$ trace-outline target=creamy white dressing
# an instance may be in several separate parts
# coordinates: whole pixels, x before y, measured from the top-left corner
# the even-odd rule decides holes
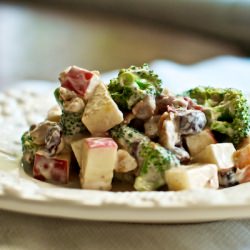
[[[76,97],[68,101],[65,101],[63,104],[64,110],[68,112],[74,112],[72,113],[81,112],[84,110],[85,104],[83,100],[79,97]]]

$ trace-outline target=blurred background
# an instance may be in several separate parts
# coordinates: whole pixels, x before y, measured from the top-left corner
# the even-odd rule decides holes
[[[56,81],[59,73],[69,65],[76,65],[93,70],[96,69],[104,72],[133,64],[137,65],[157,59],[167,59],[183,64],[189,64],[220,55],[233,55],[247,57],[250,52],[250,0],[130,0],[44,0],[20,1],[0,1],[0,87],[19,81],[32,79]]]

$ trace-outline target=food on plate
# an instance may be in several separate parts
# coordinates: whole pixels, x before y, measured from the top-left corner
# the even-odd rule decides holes
[[[148,65],[144,63],[141,67],[133,66],[119,71],[118,76],[105,85],[98,71],[92,71],[74,66],[70,66],[59,75],[60,86],[53,92],[58,105],[50,109],[45,120],[30,127],[21,137],[23,154],[22,163],[31,167],[34,178],[57,184],[65,184],[69,182],[71,172],[79,170],[79,182],[82,189],[112,190],[112,186],[118,182],[130,185],[134,190],[141,191],[166,190],[172,191],[205,188],[217,189],[221,187],[228,187],[245,182],[250,181],[250,151],[249,130],[250,126],[249,111],[247,101],[241,91],[233,89],[223,89],[208,87],[196,87],[178,95],[171,93],[167,88],[163,88],[163,83],[157,74],[150,69]]]
[[[250,145],[250,135],[246,136],[248,137],[243,138],[241,142],[240,143],[237,148],[240,149],[248,145],[249,143]]]
[[[89,100],[88,99],[92,94],[95,88],[100,82],[100,75],[98,71],[91,71],[75,66],[70,66],[61,73],[60,72],[59,79],[62,87],[71,91],[77,95],[85,100]]]
[[[48,113],[47,114],[47,118],[45,118],[49,121],[55,122],[59,122],[62,114],[62,112],[59,106],[57,105],[49,109]]]
[[[207,146],[211,144],[216,144],[217,142],[215,139],[213,134],[210,129],[205,129],[200,132],[196,134],[187,136],[185,138],[185,142],[187,146],[189,152],[191,156],[194,156],[199,153]]]
[[[233,186],[237,184],[239,184],[239,180],[242,178],[239,176],[239,172],[236,167],[230,167],[232,168],[222,169],[218,171],[219,185],[222,187],[228,187]]]
[[[246,166],[246,167],[240,170],[237,174],[237,179],[239,183],[243,183],[248,182],[250,181],[250,166]]]
[[[159,96],[162,91],[162,87],[161,82],[157,74],[150,70],[148,65],[146,63],[141,67],[132,66],[127,69],[121,69],[118,74],[117,78],[112,79],[108,85],[108,89],[111,96],[118,106],[122,111],[131,110],[134,108],[134,113],[139,108],[135,109],[136,105],[145,106],[140,104],[144,99],[145,105],[150,105],[146,102],[153,102],[155,101],[153,97]]]
[[[233,156],[234,158],[235,166],[240,169],[244,168],[248,166],[250,166],[250,144],[249,144],[244,147],[240,149],[239,148],[236,152],[235,151]]]
[[[70,142],[71,148],[76,159],[79,167],[80,165],[81,167],[82,161],[82,152],[83,142],[83,138],[77,140],[73,140],[71,143]]]
[[[219,187],[217,171],[217,166],[214,164],[202,164],[198,163],[200,164],[181,165],[181,166],[177,168],[173,168],[168,171],[165,172],[165,179],[169,190],[177,191],[180,190],[190,189],[209,188],[216,189]]]
[[[112,180],[113,176],[113,172],[116,164],[117,156],[117,145],[112,138],[104,137],[93,137],[89,138],[82,139],[82,151],[80,169],[80,182],[82,188],[91,189],[106,190],[110,190],[112,186],[111,185]]]
[[[64,184],[68,183],[69,179],[71,156],[70,152],[66,152],[58,154],[54,156],[48,156],[47,151],[46,151],[41,150],[36,152],[34,162],[33,170],[33,174],[34,178],[44,181],[48,181],[56,183]]]
[[[116,165],[114,170],[119,173],[126,173],[136,169],[138,165],[136,160],[128,151],[121,149],[120,148],[117,152],[117,158]]]
[[[197,162],[206,163],[212,163],[216,164],[219,170],[232,167],[234,166],[233,155],[235,151],[234,145],[231,143],[219,143],[215,144],[211,144],[207,146],[200,152],[196,155],[194,156],[193,161]]]
[[[169,169],[173,167],[177,167],[179,164],[179,162],[175,155],[170,151],[161,146],[157,143],[150,141],[148,137],[133,129],[126,125],[122,125],[111,130],[111,137],[115,139],[120,147],[123,148],[133,155],[137,161],[139,169],[135,180],[134,187],[137,190],[147,190],[145,191],[155,190],[165,184],[164,176],[164,172]]]
[[[39,150],[40,146],[36,144],[35,144],[33,139],[30,135],[29,131],[28,131],[23,134],[21,139],[22,145],[22,151],[23,153],[22,160],[24,164],[33,165],[35,156],[35,153]]]
[[[84,110],[82,117],[82,122],[87,128],[91,134],[99,134],[103,133],[107,131],[116,125],[120,124],[123,120],[123,115],[109,94],[107,89],[104,84],[100,83],[95,89],[92,96],[89,99]]]
[[[219,132],[221,136],[221,139],[226,141],[229,140],[236,145],[244,138],[248,136],[250,124],[249,113],[249,108],[247,100],[244,96],[241,91],[234,89],[224,89],[208,87],[197,87],[186,92],[185,94],[198,102],[196,103],[203,106],[203,111],[206,115],[208,122],[208,127],[213,131]]]
[[[55,90],[54,94],[57,101],[61,108],[60,125],[62,128],[64,136],[65,135],[76,135],[81,133],[85,131],[85,127],[81,120],[83,113],[83,112],[85,105],[84,100],[76,95],[76,93],[63,87],[60,87]]]

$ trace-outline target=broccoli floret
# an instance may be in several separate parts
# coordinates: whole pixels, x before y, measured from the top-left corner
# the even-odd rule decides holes
[[[148,191],[155,190],[165,184],[164,175],[165,171],[180,164],[178,160],[174,154],[168,150],[164,148],[158,144],[151,141],[148,137],[144,135],[132,128],[125,125],[117,126],[110,131],[113,139],[117,141],[120,146],[125,149],[135,157],[138,163],[139,169],[139,175],[135,178],[134,188],[139,191]]]
[[[164,173],[171,168],[179,166],[179,161],[173,153],[156,143],[152,142],[147,142],[145,141],[140,144],[138,148],[138,160],[140,168],[139,175],[135,178],[134,188],[139,191],[150,191],[155,190],[164,185],[165,183]]]
[[[155,73],[151,70],[150,70],[148,65],[146,63],[141,67],[132,66],[127,69],[122,69],[120,70],[117,78],[111,80],[109,86],[108,84],[108,89],[114,101],[116,102],[120,109],[125,110],[131,110],[134,105],[148,95],[157,96],[162,92],[161,81]]]
[[[209,87],[198,87],[185,92],[184,94],[197,101],[196,102],[204,107],[204,112],[206,116],[208,121],[208,125],[212,131],[219,132],[222,136],[222,141],[230,141],[237,146],[240,141],[248,135],[250,127],[249,107],[246,99],[241,91],[239,90],[229,88],[225,89]]]
[[[86,128],[83,124],[81,120],[82,118],[83,112],[70,112],[63,110],[62,111],[62,116],[61,114],[60,124],[62,128],[62,131],[63,135],[68,136],[79,134],[84,132],[85,130],[86,132]]]
[[[29,131],[26,131],[22,136],[21,138],[22,148],[23,155],[22,160],[25,163],[29,165],[33,165],[34,161],[35,153],[39,150],[40,146],[34,143],[34,142],[31,136]]]
[[[60,88],[56,88],[54,92],[54,95],[57,102],[61,108],[62,110],[62,114],[60,120],[60,126],[62,127],[62,131],[63,135],[68,136],[70,136],[82,133],[82,132],[86,131],[86,127],[84,125],[81,120],[82,118],[83,113],[83,109],[80,104],[80,107],[80,108],[78,112],[68,111],[65,107],[66,102],[64,102],[60,95]],[[75,103],[79,105],[79,98],[77,99],[75,95],[70,101],[74,102],[76,99],[78,102]],[[82,103],[82,104],[84,108],[84,103]]]

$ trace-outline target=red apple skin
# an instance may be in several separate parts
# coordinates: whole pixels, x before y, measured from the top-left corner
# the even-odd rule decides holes
[[[84,96],[92,78],[94,75],[93,73],[85,69],[80,68],[75,66],[71,66],[63,72],[60,75],[59,79],[61,83],[61,86],[69,90],[73,91],[80,96]]]
[[[36,154],[33,169],[33,177],[39,180],[44,181],[54,182],[60,184],[64,184],[68,183],[69,177],[69,163],[68,161],[64,159],[60,159],[55,157],[51,158],[44,156],[45,155]]]
[[[113,139],[106,137],[92,137],[90,138],[86,138],[85,141],[87,144],[89,148],[108,148],[106,147],[111,148],[109,147],[113,148],[117,148],[117,145]]]

